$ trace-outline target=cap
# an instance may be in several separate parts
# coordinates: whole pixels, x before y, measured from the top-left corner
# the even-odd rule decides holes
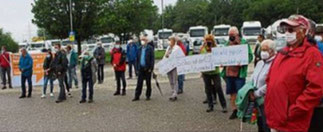
[[[302,26],[307,29],[309,29],[310,25],[308,19],[305,17],[301,15],[292,15],[287,19],[283,19],[280,24],[281,25],[285,24],[293,27]]]

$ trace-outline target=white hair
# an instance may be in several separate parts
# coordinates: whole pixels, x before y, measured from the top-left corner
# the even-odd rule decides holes
[[[275,51],[276,51],[276,45],[274,41],[270,39],[268,39],[264,40],[261,44],[261,47],[265,45],[266,45],[271,49]]]
[[[237,35],[239,35],[239,31],[237,27],[235,26],[233,26],[229,28],[228,34],[230,34],[230,32],[232,32],[236,34]]]

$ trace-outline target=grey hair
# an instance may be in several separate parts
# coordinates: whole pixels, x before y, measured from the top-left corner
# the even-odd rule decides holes
[[[274,41],[270,39],[268,39],[264,40],[261,44],[261,47],[265,45],[266,45],[271,49],[275,51],[276,51],[276,45]]]
[[[231,32],[233,32],[237,35],[239,35],[239,31],[237,27],[235,26],[233,26],[229,28],[228,34]]]
[[[177,37],[172,35],[173,36],[171,36],[167,39],[171,40],[174,40],[176,42],[177,41]]]

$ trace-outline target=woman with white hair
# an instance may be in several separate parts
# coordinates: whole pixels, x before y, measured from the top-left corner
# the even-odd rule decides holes
[[[261,98],[265,96],[267,86],[266,84],[266,80],[269,70],[274,59],[276,55],[275,47],[276,48],[274,41],[270,40],[264,40],[261,44],[261,59],[257,64],[251,78],[254,85],[256,89],[253,93],[250,94],[250,98],[252,102],[253,101],[258,98]],[[264,113],[264,105],[262,104],[257,104],[257,105],[259,108],[261,115],[259,116],[257,121],[258,129],[259,132],[270,132],[270,130],[267,125],[266,123],[266,119]]]

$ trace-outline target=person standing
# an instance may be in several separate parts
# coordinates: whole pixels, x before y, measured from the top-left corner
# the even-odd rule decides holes
[[[237,109],[235,101],[237,96],[237,92],[242,88],[245,83],[247,75],[248,67],[248,65],[241,65],[239,64],[235,66],[228,66],[224,67],[221,73],[221,75],[224,79],[226,83],[226,94],[229,94],[231,98],[230,99],[233,111],[229,119],[236,119],[237,117]],[[238,28],[234,26],[230,28],[228,32],[230,41],[226,44],[226,46],[243,45],[248,45],[248,58],[250,64],[253,59],[253,54],[249,44],[247,44],[246,40],[240,37]]]
[[[309,27],[309,22],[304,16],[298,15],[291,15],[288,19],[284,20],[279,24],[285,33],[287,42],[287,46],[282,49],[277,55],[277,56],[273,62],[267,77],[267,89],[265,99],[265,114],[269,128],[270,128],[276,131],[297,132],[303,132],[308,131],[314,108],[319,105],[323,94],[323,65],[322,67],[323,61],[322,56],[316,45],[312,45],[306,38]]]
[[[154,52],[153,48],[149,45],[148,46],[148,41],[147,37],[143,36],[141,38],[141,45],[143,45],[139,48],[137,56],[138,72],[139,72],[138,77],[137,85],[134,99],[131,101],[136,101],[140,100],[140,96],[142,91],[143,85],[143,81],[146,80],[146,84],[147,88],[146,93],[146,100],[150,100],[151,94],[151,80],[152,74],[154,67],[155,60],[154,56]]]
[[[22,93],[20,97],[18,98],[25,98],[26,96],[26,80],[28,83],[28,96],[26,97],[30,98],[32,95],[32,82],[33,64],[33,60],[29,54],[28,54],[26,49],[24,48],[22,48],[21,51],[21,55],[19,61],[19,69],[21,72],[21,83]]]
[[[41,98],[46,98],[46,93],[48,81],[50,84],[50,96],[52,97],[54,96],[53,91],[54,86],[53,83],[55,79],[54,80],[53,70],[50,70],[51,64],[52,66],[53,58],[54,58],[52,53],[50,49],[49,49],[47,53],[46,57],[43,64],[44,73],[44,77],[43,92]]]
[[[77,53],[73,50],[71,45],[68,45],[66,48],[67,53],[68,65],[68,84],[71,89],[72,87],[73,79],[74,81],[75,87],[78,88],[78,80],[76,72],[76,69],[78,61],[78,57]]]
[[[115,72],[115,76],[117,83],[117,88],[115,94],[114,92],[114,96],[120,95],[120,94],[124,96],[125,94],[126,96],[126,81],[125,77],[126,63],[126,54],[123,50],[120,44],[120,42],[116,42],[116,44],[114,48],[112,49],[111,54],[111,64],[113,67]],[[122,88],[122,93],[120,92],[121,88],[121,82],[119,81],[122,81],[123,89]]]
[[[182,94],[184,91],[183,92],[184,84],[185,75],[184,74],[182,75],[178,75],[178,94]],[[186,47],[181,40],[180,41],[178,37],[176,37],[177,43],[176,41],[176,45],[178,45],[180,47],[186,57],[188,55],[187,52]]]
[[[98,77],[98,82],[99,84],[103,83],[104,79],[104,71],[105,57],[105,53],[106,55],[104,48],[102,47],[102,43],[98,42],[97,45],[97,47],[94,52],[94,56],[96,59],[96,61],[98,65],[98,69],[97,73]]]
[[[132,66],[135,72],[136,77],[137,75],[137,71],[136,62],[138,50],[138,48],[136,44],[133,39],[131,39],[128,44],[127,47],[127,58],[128,62],[129,74],[129,78],[127,79],[132,79],[133,75],[132,77]]]
[[[96,82],[96,73],[98,68],[97,65],[95,58],[91,57],[88,52],[85,52],[81,62],[81,69],[82,87],[82,98],[80,102],[80,103],[84,103],[86,102],[86,98],[87,84],[88,86],[89,94],[89,98],[88,103],[92,103],[93,101],[93,93],[94,93],[93,89],[94,85]]]
[[[213,100],[215,100],[215,99],[218,94],[222,108],[222,112],[225,113],[227,112],[227,107],[226,102],[222,88],[221,82],[220,71],[219,67],[216,67],[215,70],[202,73],[202,77],[204,82],[205,87],[205,91],[207,98],[208,108],[206,111],[206,112],[210,112],[214,111],[214,105]],[[201,50],[201,54],[211,53],[212,52],[212,48],[216,47],[217,45],[215,41],[214,36],[209,34],[205,36],[205,42]]]
[[[6,83],[8,83],[9,87],[10,88],[12,88],[11,79],[11,73],[10,60],[9,53],[7,51],[5,46],[2,46],[2,51],[0,57],[0,59],[1,73],[3,84],[3,85],[2,89],[6,89],[7,87],[6,88]],[[6,77],[7,75],[7,79]],[[8,82],[7,81],[8,78]]]
[[[255,59],[254,64],[255,67],[259,60],[260,62],[261,59],[261,47],[260,49],[261,45],[261,44],[265,38],[264,37],[263,35],[258,35],[256,46],[254,52]]]
[[[53,61],[53,63],[50,69],[51,70],[55,71],[54,73],[58,80],[60,89],[59,90],[59,95],[56,101],[56,103],[59,103],[64,101],[65,99],[66,101],[66,95],[64,83],[66,75],[66,73],[68,66],[68,61],[65,52],[61,49],[61,45],[60,44],[56,44],[55,47],[55,57]],[[66,89],[68,87],[67,85]]]

